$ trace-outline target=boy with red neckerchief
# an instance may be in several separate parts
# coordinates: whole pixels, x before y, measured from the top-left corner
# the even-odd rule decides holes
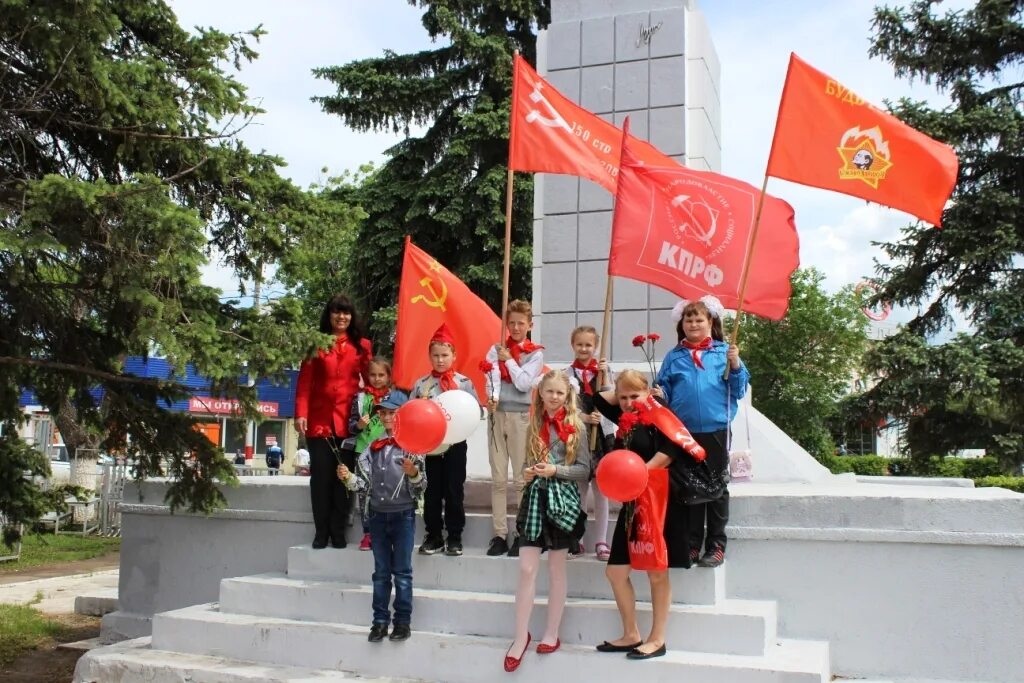
[[[532,387],[542,373],[544,366],[542,347],[533,343],[527,336],[532,326],[532,306],[522,299],[510,301],[504,318],[509,335],[503,345],[496,345],[488,351],[485,364],[489,364],[488,376],[490,391],[488,406],[493,415],[489,423],[489,450],[492,478],[492,522],[494,533],[487,552],[489,556],[507,555],[518,556],[519,544],[518,536],[508,543],[507,508],[508,469],[511,463],[514,497],[518,504],[523,488]]]
[[[465,524],[464,494],[467,466],[467,442],[462,441],[451,445],[444,452],[426,457],[426,474],[428,482],[424,498],[425,539],[418,553],[430,555],[443,551],[450,556],[463,555],[462,534]],[[442,324],[431,338],[428,347],[432,371],[415,382],[411,394],[415,398],[435,398],[445,391],[456,390],[466,391],[479,402],[473,383],[469,378],[455,371],[455,340],[446,324]],[[447,530],[447,542],[441,533]]]

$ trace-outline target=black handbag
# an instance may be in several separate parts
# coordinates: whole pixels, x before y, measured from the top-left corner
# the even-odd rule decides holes
[[[671,494],[676,500],[688,505],[692,505],[709,502],[720,498],[724,492],[730,480],[730,473],[727,465],[724,469],[713,468],[707,459],[699,462],[688,455],[684,455],[675,459],[669,469],[670,480],[674,489]]]

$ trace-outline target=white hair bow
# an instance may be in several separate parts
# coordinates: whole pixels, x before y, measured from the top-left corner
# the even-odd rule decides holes
[[[719,299],[712,295],[706,295],[697,300],[704,303],[712,317],[722,320],[725,310],[723,305]],[[678,323],[682,318],[683,311],[690,302],[684,299],[678,302],[672,310],[671,317],[673,322]]]

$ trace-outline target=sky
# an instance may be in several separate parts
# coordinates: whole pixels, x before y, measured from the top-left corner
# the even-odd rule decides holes
[[[261,24],[267,33],[256,47],[261,57],[236,75],[267,112],[240,135],[249,146],[282,156],[289,164],[283,172],[303,187],[322,179],[324,166],[333,174],[372,161],[379,164],[385,160],[384,151],[400,138],[390,134],[358,133],[346,128],[338,117],[323,113],[310,97],[332,93],[331,84],[313,77],[311,69],[381,55],[386,48],[400,53],[428,49],[432,46],[420,23],[421,11],[401,0],[297,0],[289,3],[267,0],[169,0],[183,27],[210,26],[226,31],[242,31]],[[754,0],[698,0],[697,6],[705,15],[721,65],[722,173],[761,185],[790,50],[875,105],[903,97],[942,103],[942,96],[925,84],[896,79],[889,64],[868,57],[874,3],[869,0],[793,0],[771,3]],[[883,256],[870,242],[894,239],[911,218],[900,212],[834,193],[771,178],[767,192],[786,199],[795,208],[801,244],[801,265],[818,267],[826,276],[825,286],[832,291],[873,274],[873,259]],[[206,280],[231,294],[237,287],[214,262],[206,270]],[[909,319],[913,312],[896,310],[885,326]],[[940,10],[961,8],[969,2],[948,0],[939,5]]]

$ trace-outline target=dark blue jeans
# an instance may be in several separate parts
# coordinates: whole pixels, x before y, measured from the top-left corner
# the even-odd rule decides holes
[[[395,589],[394,612],[394,624],[411,624],[413,589],[412,553],[414,544],[415,522],[415,509],[398,512],[380,512],[370,511],[367,520],[370,531],[372,552],[374,557],[373,588],[373,624],[387,624],[391,622],[389,607],[393,580]]]

